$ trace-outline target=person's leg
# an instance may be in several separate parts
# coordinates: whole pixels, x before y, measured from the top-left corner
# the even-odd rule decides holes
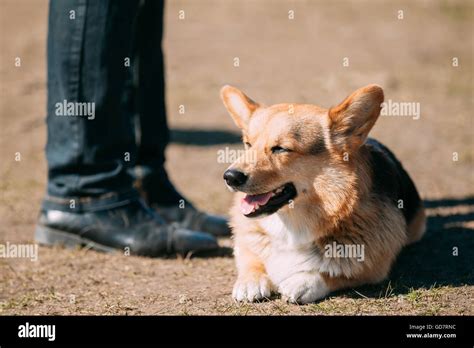
[[[136,156],[136,148],[130,112],[126,105],[124,86],[129,79],[130,69],[125,66],[124,61],[126,57],[130,57],[134,21],[138,6],[136,1],[122,1],[118,3],[111,1],[88,1],[84,0],[54,1],[50,2],[48,45],[48,90],[47,115],[48,137],[46,152],[48,163],[48,194],[45,200],[45,206],[69,210],[69,201],[73,198],[77,210],[81,209],[81,204],[86,204],[87,208],[106,203],[119,203],[137,195],[132,188],[133,179],[127,172],[127,166],[133,163]],[[67,207],[59,203],[63,203],[66,198]]]
[[[137,192],[132,188],[133,178],[126,169],[136,160],[136,146],[132,123],[133,112],[129,98],[130,66],[126,60],[131,58],[134,27],[139,2],[134,0],[123,1],[109,0],[96,1],[76,0],[51,0],[50,5],[48,43],[48,142],[46,150],[48,165],[48,193],[44,200],[34,238],[45,245],[64,244],[68,246],[86,245],[104,251],[119,249],[129,253],[154,256],[168,252],[182,252],[214,249],[217,245],[215,239],[209,235],[184,229],[176,225],[168,224],[140,200]]]
[[[136,167],[134,171],[139,183],[139,186],[149,205],[156,209],[167,221],[178,221],[186,228],[202,230],[217,235],[228,235],[230,231],[227,222],[224,218],[207,214],[196,210],[191,203],[181,195],[170,181],[164,166],[165,160],[165,151],[169,138],[165,101],[164,62],[162,48],[163,24],[163,2],[146,0],[140,12],[137,31],[137,44],[136,48],[138,64],[138,82],[136,99],[140,125]]]
[[[165,99],[164,62],[162,48],[164,1],[145,1],[138,15],[136,36],[137,80],[136,107],[139,119],[139,135],[136,167],[135,174],[141,186],[148,201],[160,205],[176,206],[181,202],[185,201],[184,197],[178,192],[170,181],[164,168],[165,158],[165,151],[170,136],[167,121]],[[186,205],[191,205],[186,200]]]

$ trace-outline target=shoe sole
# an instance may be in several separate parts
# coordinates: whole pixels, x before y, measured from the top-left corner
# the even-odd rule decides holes
[[[97,251],[109,253],[116,252],[119,250],[92,241],[70,233],[44,226],[37,225],[35,231],[35,239],[39,244],[44,245],[51,246],[60,245],[72,249],[80,247],[81,248],[92,249]]]

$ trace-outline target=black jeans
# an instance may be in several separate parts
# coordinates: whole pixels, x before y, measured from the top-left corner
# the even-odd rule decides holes
[[[169,139],[169,132],[166,119],[163,57],[161,48],[163,20],[163,1],[113,0],[51,0],[49,12],[48,53],[48,83],[47,116],[48,139],[46,149],[48,165],[48,179],[47,194],[42,205],[47,209],[74,210],[78,212],[102,209],[125,204],[139,196],[133,185],[138,174],[150,201],[160,204],[174,204],[182,198],[169,181],[164,168],[164,151]]]

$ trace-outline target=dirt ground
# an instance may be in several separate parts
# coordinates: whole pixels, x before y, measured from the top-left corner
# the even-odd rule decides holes
[[[217,151],[226,147],[240,148],[238,134],[218,97],[219,88],[226,83],[237,85],[255,99],[264,103],[293,102],[315,103],[327,107],[337,103],[353,90],[371,82],[384,86],[386,99],[421,103],[421,118],[381,117],[371,134],[386,144],[396,153],[412,176],[425,200],[429,215],[428,232],[423,241],[403,251],[389,279],[381,284],[339,292],[318,303],[304,306],[290,305],[279,299],[263,303],[238,305],[231,300],[231,292],[235,274],[229,239],[221,239],[222,250],[214,254],[197,257],[153,259],[90,251],[40,247],[38,261],[0,258],[0,314],[214,314],[223,315],[246,314],[436,314],[474,314],[474,242],[473,127],[473,1],[407,1],[397,2],[353,1],[167,1],[165,38],[168,116],[175,137],[167,152],[169,173],[179,189],[201,208],[214,213],[226,214],[232,197],[220,179],[227,164],[217,163]],[[0,123],[0,243],[32,243],[34,227],[46,182],[46,164],[43,150],[46,142],[45,113],[45,44],[47,29],[47,0],[0,0],[0,76],[1,80]],[[179,10],[185,10],[185,20],[178,19]],[[15,67],[15,57],[21,57],[21,67]],[[180,104],[185,105],[185,114],[177,112]],[[233,65],[235,56],[239,58],[239,68]],[[15,161],[16,152],[21,153],[21,161]],[[294,11],[294,19],[287,18],[290,10]],[[350,66],[342,66],[347,56]],[[460,64],[452,66],[455,56]]]

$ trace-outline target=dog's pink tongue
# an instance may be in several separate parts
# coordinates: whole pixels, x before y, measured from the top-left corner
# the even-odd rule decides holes
[[[250,213],[255,209],[256,205],[262,206],[266,204],[269,200],[271,197],[271,192],[268,192],[268,193],[256,195],[246,195],[241,201],[241,210],[244,215],[246,215]]]

